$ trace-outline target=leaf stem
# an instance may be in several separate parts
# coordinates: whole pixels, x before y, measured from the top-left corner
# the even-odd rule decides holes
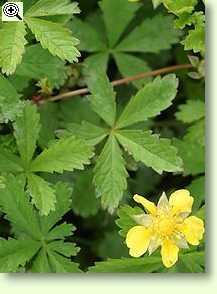
[[[192,68],[192,64],[181,64],[179,65],[175,65],[166,67],[148,72],[139,73],[139,74],[132,76],[113,81],[112,84],[114,86],[125,84],[148,77],[152,76],[156,76],[162,74],[176,71],[178,70]],[[71,91],[54,96],[50,97],[45,100],[40,101],[40,104],[42,104],[49,101],[56,101],[73,97],[74,96],[82,95],[90,93],[88,88],[83,88],[75,90]]]

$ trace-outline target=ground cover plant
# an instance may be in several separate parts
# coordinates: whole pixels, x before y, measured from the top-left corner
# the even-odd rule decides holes
[[[7,273],[19,272],[48,273],[80,273],[87,274],[104,272],[146,273],[205,272],[205,88],[204,76],[205,50],[205,9],[203,0],[128,0],[81,0],[77,2],[69,0],[23,0],[24,15],[22,20],[1,22],[0,27],[0,272]],[[16,3],[21,1],[1,1],[1,5],[10,2]]]

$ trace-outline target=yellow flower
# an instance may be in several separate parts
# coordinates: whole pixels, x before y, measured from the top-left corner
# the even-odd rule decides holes
[[[141,196],[137,195],[134,196],[134,200],[138,203],[142,204],[147,213],[133,216],[134,219],[138,225],[131,228],[128,232],[126,238],[126,243],[129,250],[129,254],[134,257],[139,257],[148,251],[149,255],[161,246],[161,253],[163,265],[169,268],[177,262],[179,250],[181,248],[188,248],[188,243],[192,245],[198,245],[204,234],[204,223],[200,218],[193,216],[188,217],[191,212],[193,201],[193,197],[191,197],[189,191],[182,189],[183,190],[178,190],[171,194],[169,201],[165,193],[162,194],[157,205]]]

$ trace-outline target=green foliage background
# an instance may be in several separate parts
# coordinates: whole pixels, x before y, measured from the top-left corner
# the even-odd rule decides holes
[[[129,256],[124,240],[126,233],[134,224],[131,215],[137,213],[132,198],[134,193],[141,194],[156,202],[163,191],[169,194],[177,189],[188,188],[195,199],[192,212],[204,219],[205,185],[205,119],[204,62],[205,49],[204,34],[204,2],[199,0],[155,0],[151,1],[103,0],[80,0],[78,4],[69,0],[24,0],[24,22],[0,22],[0,238],[0,272],[152,272],[205,272],[204,242],[199,246],[182,251],[177,264],[168,270],[163,267],[159,253],[137,259]],[[113,87],[110,81],[165,67],[188,63],[193,67],[157,77],[151,76]],[[51,97],[87,86],[91,94],[52,101]]]

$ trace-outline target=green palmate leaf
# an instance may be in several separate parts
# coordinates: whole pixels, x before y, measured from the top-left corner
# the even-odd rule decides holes
[[[95,69],[94,71],[89,73],[88,79],[87,84],[88,82],[88,87],[92,95],[90,98],[91,105],[93,109],[108,125],[113,126],[116,116],[116,112],[115,93],[113,90],[113,88],[104,72],[100,69]]]
[[[26,263],[36,254],[40,247],[40,243],[32,240],[13,240],[15,239],[5,240],[1,239],[0,242],[0,273],[17,272],[20,265],[21,266],[25,266]]]
[[[139,73],[148,71],[152,70],[150,68],[144,60],[135,56],[123,53],[115,53],[115,59],[118,67],[121,74],[126,77],[133,76]],[[136,87],[140,88],[148,81],[150,81],[150,78],[145,78],[145,79],[133,82],[133,83]]]
[[[19,157],[18,157],[5,149],[3,149],[0,145],[0,172],[22,172],[23,170],[22,163]]]
[[[31,30],[35,36],[37,41],[39,41],[44,49],[49,49],[50,53],[57,56],[63,60],[66,60],[70,62],[77,62],[80,55],[79,51],[74,47],[78,44],[78,40],[73,37],[72,36],[70,31],[59,24],[55,23],[45,20],[32,17],[25,18],[25,20]]]
[[[40,129],[40,117],[35,106],[29,103],[26,103],[21,116],[17,118],[15,123],[14,126],[14,135],[16,139],[18,149],[22,159],[25,168],[28,168],[30,162],[34,153],[36,146],[36,141],[37,141]]]
[[[134,226],[138,224],[136,222],[133,218],[134,215],[138,215],[144,213],[144,211],[139,207],[138,206],[132,207],[128,205],[124,205],[119,208],[117,213],[120,219],[116,220],[116,224],[120,227],[121,230],[119,232],[122,237],[124,237],[126,236],[128,231]]]
[[[48,78],[47,79],[49,83],[52,87],[58,87],[62,85],[65,81],[67,77],[65,63],[58,58],[52,55],[46,50],[44,50],[39,44],[35,44],[37,45],[28,46],[24,55],[23,56],[22,63],[17,68],[15,74],[17,76],[26,77],[29,79],[39,80],[44,78]]]
[[[22,57],[23,54],[25,50],[24,47],[26,43],[25,37],[26,33],[25,28],[25,24],[22,22],[8,22],[10,23],[5,23],[1,26],[0,31],[0,67],[2,67],[2,72],[7,74],[8,75],[14,73],[14,72],[16,68],[17,64],[21,63]]]
[[[49,255],[48,256],[50,264],[51,267],[53,272],[58,273],[73,273],[77,272],[77,273],[81,272],[79,269],[77,264],[73,262],[71,262],[67,259],[65,258],[53,251],[49,251]]]
[[[0,74],[0,123],[6,123],[10,120],[13,121],[22,111],[23,106],[23,102],[21,100],[20,102],[20,97],[17,92],[13,85],[5,78]]]
[[[26,11],[25,16],[37,17],[55,15],[63,15],[70,14],[70,15],[81,12],[80,11],[78,7],[78,3],[74,2],[72,4],[70,0],[61,0],[63,1],[55,0],[39,0]]]
[[[205,199],[205,177],[204,176],[194,179],[188,187],[187,189],[191,192],[191,195],[193,195],[194,199],[193,207],[193,211],[196,212],[201,206]]]
[[[159,14],[150,19],[144,20],[142,24],[138,26],[125,38],[124,38],[116,48],[117,51],[134,52],[148,52],[157,53],[161,51],[161,50],[170,49],[172,45],[178,42],[179,38],[179,33],[174,28],[173,17],[169,16],[166,16]]]
[[[68,125],[68,131],[72,134],[73,134],[77,137],[85,140],[88,144],[92,145],[96,145],[97,144],[101,141],[107,136],[108,132],[107,130],[95,125],[85,121],[81,121],[83,122],[80,124],[78,124],[72,123]]]
[[[70,138],[64,138],[51,145],[48,149],[46,149],[32,162],[31,167],[31,171],[34,172],[40,171],[43,172],[57,172],[61,173],[65,170],[69,171],[73,171],[75,169],[83,169],[85,164],[89,164],[89,158],[93,155],[91,147],[87,145],[84,141],[73,136],[68,137]]]
[[[77,172],[75,178],[75,183],[73,188],[72,199],[72,210],[77,214],[82,216],[83,217],[88,217],[92,215],[95,215],[99,209],[99,201],[100,200],[96,199],[96,195],[94,187],[92,183],[93,179],[93,171],[91,170],[86,170],[88,171]]]
[[[103,12],[104,18],[110,46],[113,47],[119,39],[121,35],[134,16],[136,11],[137,11],[140,6],[139,4],[131,3],[128,2],[124,0],[103,0],[100,2],[100,6]]]
[[[115,273],[113,272],[122,273],[148,273],[155,272],[161,269],[162,267],[161,261],[160,257],[156,257],[146,256],[147,257],[137,258],[132,258],[110,259],[106,260],[108,261],[102,262],[96,262],[95,266],[90,268],[89,271],[91,273],[101,272],[108,273]]]
[[[55,210],[56,197],[55,196],[55,190],[51,187],[49,183],[44,180],[40,177],[36,175],[32,174],[28,175],[28,190],[32,198],[32,200],[33,204],[37,207],[42,215],[48,215],[51,211]]]
[[[194,7],[197,3],[197,0],[162,0],[163,3],[169,11],[177,15],[178,16],[184,13],[191,13],[193,11]]]
[[[94,182],[96,186],[96,190],[98,197],[101,197],[102,207],[107,208],[111,212],[117,207],[119,202],[123,195],[124,190],[127,188],[127,183],[126,179],[127,175],[128,175],[124,165],[124,160],[121,153],[121,150],[114,136],[111,135],[108,140],[103,149],[97,161],[94,171]]]
[[[72,29],[73,35],[74,35],[80,40],[79,49],[82,50],[89,52],[103,51],[106,50],[106,45],[104,40],[104,36],[99,33],[95,28],[95,27],[90,24],[87,20],[83,21],[81,19],[77,18],[73,18],[73,19],[70,24],[70,28]]]
[[[39,225],[36,213],[33,208],[23,190],[24,185],[23,181],[20,181],[18,177],[15,177],[11,175],[6,178],[5,184],[5,188],[0,190],[0,206],[2,211],[7,214],[7,219],[9,219],[15,229],[16,228],[21,233],[31,237],[32,238],[37,240],[41,238],[41,234]]]
[[[158,77],[151,82],[147,84],[140,90],[138,92],[134,97],[132,97],[128,104],[125,108],[120,117],[117,123],[117,128],[122,128],[145,120],[149,118],[157,115],[163,110],[170,106],[177,93],[178,81],[175,75],[171,74],[162,78]]]
[[[170,139],[160,139],[158,135],[152,135],[150,131],[134,130],[119,131],[116,135],[121,145],[133,156],[136,161],[142,161],[146,166],[151,167],[157,172],[161,174],[164,171],[173,172],[177,172],[182,171],[182,161],[177,155],[177,149],[171,145]]]
[[[55,209],[56,210],[51,212],[48,216],[41,216],[40,219],[41,229],[43,233],[44,236],[47,236],[50,230],[62,217],[65,214],[70,210],[71,206],[71,195],[72,191],[70,187],[64,183],[58,182],[55,186],[55,192],[57,204]]]
[[[193,142],[185,140],[174,139],[173,142],[176,147],[177,147],[179,156],[182,158],[183,162],[183,166],[184,172],[186,175],[190,174],[195,175],[201,173],[203,173],[205,168],[205,150],[204,146],[200,145],[196,142]]]
[[[205,105],[203,101],[197,100],[187,100],[187,103],[179,106],[179,110],[176,114],[176,118],[184,122],[185,123],[190,123],[200,119],[204,117],[205,115]]]

